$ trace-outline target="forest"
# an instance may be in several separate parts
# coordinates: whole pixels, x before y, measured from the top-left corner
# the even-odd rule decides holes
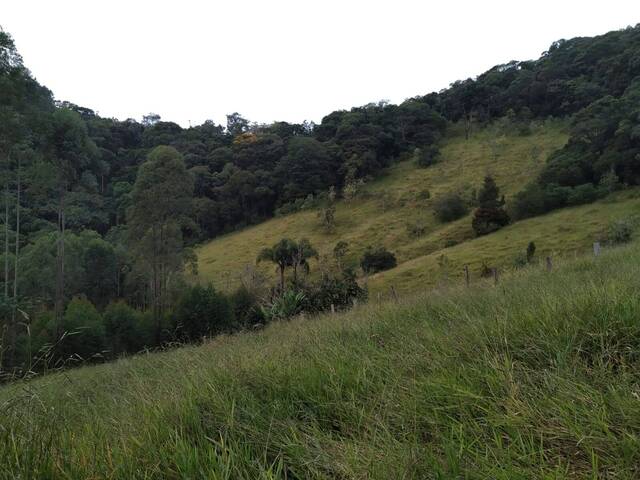
[[[455,82],[445,90],[411,98],[397,105],[382,101],[327,114],[320,122],[257,124],[237,113],[228,114],[225,126],[210,121],[186,129],[151,112],[140,120],[104,118],[89,108],[54,99],[54,94],[33,78],[7,32],[0,31],[0,161],[2,165],[2,259],[0,263],[0,372],[7,378],[89,360],[99,361],[142,350],[195,341],[205,336],[248,328],[291,313],[327,310],[332,304],[345,309],[355,300],[365,301],[368,293],[357,283],[358,270],[340,265],[341,249],[334,251],[338,269],[325,273],[316,284],[304,284],[297,274],[317,253],[308,242],[285,239],[259,254],[256,260],[275,263],[281,274],[266,303],[244,286],[234,292],[221,292],[193,281],[199,267],[192,247],[211,238],[311,205],[321,207],[330,228],[332,202],[379,175],[394,162],[414,155],[425,169],[438,159],[438,144],[454,127],[467,135],[484,125],[503,120],[525,133],[532,119],[571,118],[569,142],[550,156],[541,174],[513,198],[504,199],[488,176],[475,204],[474,229],[480,236],[509,223],[570,205],[590,203],[623,186],[640,185],[640,25],[596,37],[556,41],[535,61],[514,61],[497,66],[475,78]],[[364,273],[395,266],[387,251],[370,251],[359,265]]]

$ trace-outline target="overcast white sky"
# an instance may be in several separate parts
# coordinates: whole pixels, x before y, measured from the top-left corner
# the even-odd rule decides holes
[[[226,114],[236,111],[257,122],[316,120],[333,111],[384,99],[397,103],[406,98],[444,88],[456,80],[478,75],[494,65],[508,61],[537,58],[555,39],[590,36],[640,23],[640,0],[430,1],[393,0],[387,1],[331,0],[163,1],[129,0],[0,0],[0,25],[13,36],[25,62],[37,79],[53,91],[56,98],[92,108],[104,116],[139,119],[151,111],[186,126],[210,119],[224,124]]]

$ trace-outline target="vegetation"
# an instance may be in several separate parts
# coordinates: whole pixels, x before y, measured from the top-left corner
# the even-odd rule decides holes
[[[433,206],[435,214],[439,221],[444,222],[450,222],[463,217],[468,213],[468,206],[466,202],[459,193],[449,193],[437,198],[436,199]]]
[[[420,296],[394,304],[365,306],[346,314],[271,324],[263,332],[221,337],[200,347],[189,347],[162,354],[144,355],[0,388],[1,477],[149,478],[154,476],[232,478],[395,478],[399,473],[405,477],[552,478],[635,478],[638,474],[640,425],[637,412],[638,325],[637,264],[640,260],[640,247],[634,245],[567,262],[550,273],[536,267],[505,280],[499,289],[483,284]]]
[[[364,253],[360,263],[363,271],[368,274],[371,273],[375,273],[393,268],[397,265],[396,256],[381,245],[375,248],[369,247]]]
[[[504,196],[499,197],[499,190],[492,176],[486,176],[484,180],[484,184],[478,195],[478,207],[475,211],[472,223],[472,226],[477,235],[485,235],[495,231],[505,226],[510,222],[510,218],[504,208],[505,202]]]
[[[612,198],[637,184],[638,138],[638,72],[637,58],[640,26],[597,37],[557,42],[538,60],[500,65],[474,79],[457,82],[441,92],[412,98],[397,105],[381,102],[327,114],[320,123],[256,125],[234,111],[223,126],[208,122],[185,129],[152,113],[140,121],[102,118],[89,108],[53,100],[53,94],[33,79],[7,33],[0,31],[0,150],[4,207],[0,369],[10,377],[34,368],[34,343],[56,361],[65,362],[70,358],[113,358],[132,349],[157,348],[219,330],[185,311],[183,299],[195,294],[190,284],[210,282],[229,305],[234,330],[262,320],[260,309],[291,289],[304,295],[304,312],[325,310],[330,297],[342,306],[365,295],[355,267],[369,245],[388,245],[395,253],[363,262],[366,272],[396,267],[371,279],[373,284],[411,272],[413,262],[428,262],[443,246],[448,247],[446,277],[453,274],[461,251],[473,251],[471,224],[477,235],[493,234],[509,222],[552,210]],[[207,258],[207,246],[192,251],[195,244],[287,212],[298,212],[279,219],[294,232],[274,229],[249,246],[233,237],[238,246]],[[268,292],[235,288],[256,255],[279,265],[279,287]],[[446,192],[460,192],[466,206],[479,205],[471,222],[455,207],[446,226],[432,220]],[[287,260],[260,251],[289,238],[309,238],[296,244]],[[513,263],[510,245],[475,257],[472,262]],[[322,260],[341,239],[350,245],[335,267]],[[182,314],[203,322],[191,332],[177,330]],[[424,168],[411,170],[412,179],[399,179],[415,162],[397,162],[412,158]],[[580,237],[584,241],[599,225],[589,224]],[[478,179],[492,172],[477,196]],[[312,260],[319,263],[311,276],[305,275]],[[291,285],[286,285],[285,270],[292,271]]]

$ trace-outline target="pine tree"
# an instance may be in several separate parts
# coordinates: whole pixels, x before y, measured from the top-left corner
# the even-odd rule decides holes
[[[505,201],[504,196],[500,196],[499,189],[494,180],[491,176],[487,175],[484,180],[484,184],[478,195],[479,206],[476,210],[472,222],[472,227],[478,236],[484,235],[500,229],[510,222],[510,218],[504,208]]]

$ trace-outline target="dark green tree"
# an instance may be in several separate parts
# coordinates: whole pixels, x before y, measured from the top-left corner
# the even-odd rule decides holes
[[[161,324],[162,316],[167,306],[170,288],[182,272],[184,265],[182,227],[189,223],[192,210],[193,180],[187,171],[182,156],[172,147],[161,146],[155,148],[140,167],[132,193],[132,205],[128,214],[129,237],[134,263],[145,282],[149,287],[152,307],[156,324],[156,337],[159,342],[161,335]]]
[[[474,230],[478,236],[487,234],[502,228],[510,222],[510,218],[504,208],[505,201],[503,196],[500,197],[499,189],[491,175],[486,175],[483,186],[478,194],[477,199],[479,206],[474,213],[472,224]]]

